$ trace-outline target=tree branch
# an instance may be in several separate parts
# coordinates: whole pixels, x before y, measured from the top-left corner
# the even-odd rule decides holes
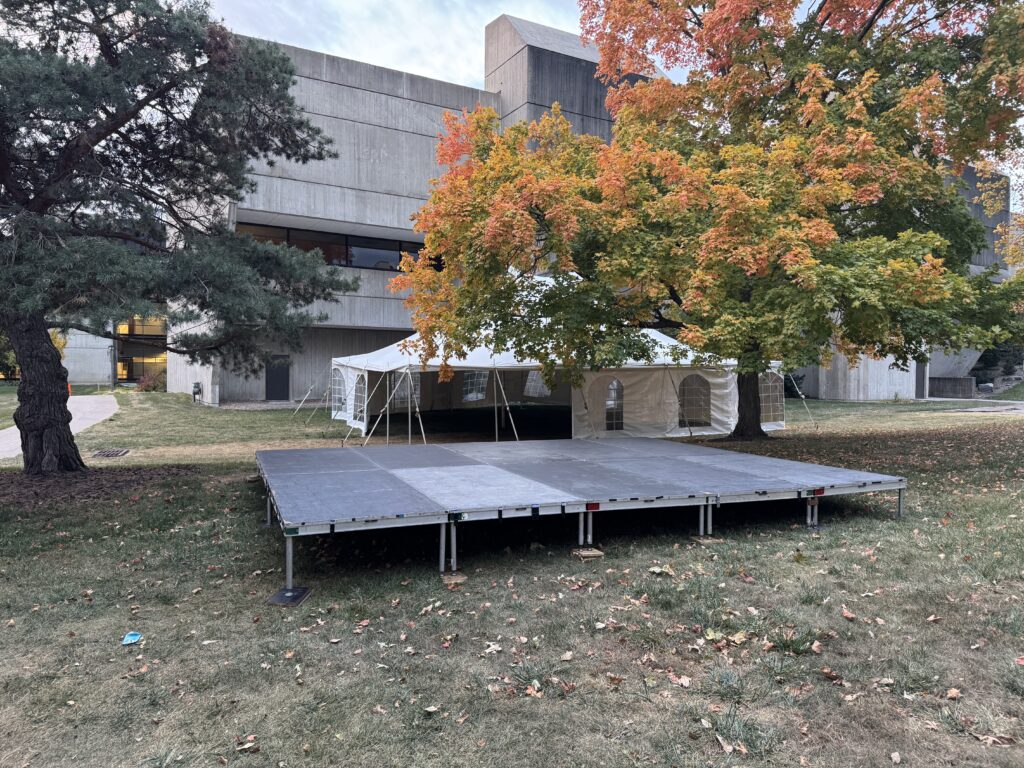
[[[177,354],[190,355],[201,352],[209,352],[218,351],[233,339],[233,335],[229,335],[220,339],[215,343],[199,346],[190,349],[176,346],[172,344],[146,340],[121,334],[103,329],[98,329],[82,323],[47,321],[47,327],[53,329],[74,329],[98,337],[118,341],[129,341],[135,344],[168,351]]]

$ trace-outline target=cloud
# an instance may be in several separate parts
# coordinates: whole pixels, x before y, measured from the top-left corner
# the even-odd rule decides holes
[[[484,28],[489,21],[504,13],[568,31],[579,31],[579,10],[574,0],[362,0],[280,0],[272,3],[255,0],[213,0],[212,15],[223,17],[228,27],[240,33],[328,53],[377,65],[469,86],[482,87],[484,78]]]

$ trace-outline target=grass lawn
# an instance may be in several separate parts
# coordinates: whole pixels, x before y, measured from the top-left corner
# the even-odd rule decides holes
[[[304,427],[286,412],[227,412],[195,407],[175,396],[120,394],[122,411],[79,437],[85,454],[99,447],[131,447],[130,455],[61,485],[61,503],[45,502],[45,485],[0,474],[0,585],[0,765],[23,766],[559,766],[884,766],[941,766],[1021,766],[1024,757],[1024,622],[1024,421],[1017,415],[972,413],[961,404],[810,404],[814,425],[798,403],[789,403],[790,430],[766,442],[725,444],[734,449],[906,475],[910,482],[905,519],[894,521],[892,495],[822,503],[822,530],[809,533],[796,506],[724,508],[716,514],[716,538],[697,541],[693,512],[596,516],[596,534],[607,555],[586,565],[569,558],[577,521],[552,519],[466,524],[460,536],[460,560],[468,580],[449,589],[436,574],[436,532],[411,530],[304,540],[297,549],[297,581],[315,589],[299,610],[272,609],[263,602],[281,584],[282,537],[260,526],[264,505],[261,485],[249,481],[255,445],[323,444],[327,420]],[[118,640],[130,629],[144,633],[144,644],[122,649]]]
[[[17,406],[17,385],[13,383],[0,381],[0,429],[12,426],[14,426],[13,417],[13,413]]]
[[[1015,385],[1009,389],[997,395],[993,396],[989,399],[1008,400],[1024,401],[1024,382]]]

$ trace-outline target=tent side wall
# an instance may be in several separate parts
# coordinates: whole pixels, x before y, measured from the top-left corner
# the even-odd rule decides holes
[[[734,428],[738,401],[735,375],[724,369],[677,367],[609,369],[585,374],[582,388],[573,390],[573,437],[680,437],[727,434]],[[614,419],[608,415],[606,405],[609,395],[609,386],[614,381],[621,383],[622,403],[622,418],[620,429]],[[680,386],[685,380],[688,386],[696,385],[696,402],[686,409],[680,408]],[[687,379],[696,375],[699,380]]]

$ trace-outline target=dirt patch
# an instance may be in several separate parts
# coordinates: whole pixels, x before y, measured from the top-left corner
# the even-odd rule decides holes
[[[78,501],[102,500],[129,495],[133,492],[149,489],[155,484],[174,478],[194,475],[197,471],[196,466],[173,466],[155,467],[128,467],[92,469],[82,472],[40,477],[27,476],[19,472],[0,472],[0,508],[19,509],[68,504]]]

